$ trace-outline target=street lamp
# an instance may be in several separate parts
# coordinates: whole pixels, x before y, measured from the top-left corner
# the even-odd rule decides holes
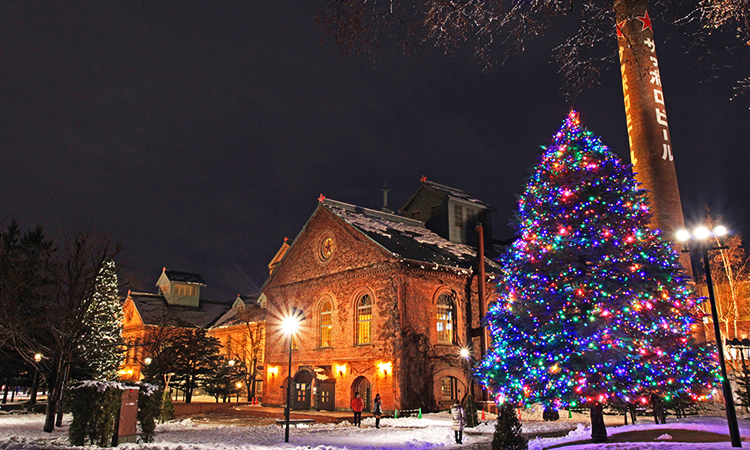
[[[285,414],[285,443],[289,443],[290,411],[291,406],[292,364],[292,347],[293,339],[299,329],[301,323],[305,318],[304,314],[301,309],[293,307],[291,313],[282,319],[282,331],[288,337],[289,343],[288,379],[287,390]]]
[[[467,382],[468,380],[467,391],[468,389],[467,395],[471,395],[472,399],[474,394],[473,385],[474,387],[473,379],[471,376],[471,353],[470,349],[466,347],[463,347],[459,350],[459,354],[462,359],[464,359],[466,366]]]
[[[726,227],[718,226],[711,230],[705,227],[697,227],[692,234],[686,230],[677,231],[677,239],[682,242],[684,246],[683,253],[700,253],[703,261],[711,309],[719,361],[721,372],[723,393],[725,401],[726,414],[732,443],[732,447],[742,447],[732,392],[727,373],[724,356],[723,339],[722,341],[711,273],[709,255],[709,251],[726,249],[726,246],[713,246],[709,242],[710,238],[721,238],[727,234]]]

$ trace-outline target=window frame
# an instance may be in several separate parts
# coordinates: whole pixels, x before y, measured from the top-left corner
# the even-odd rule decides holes
[[[370,293],[366,292],[358,295],[355,305],[355,344],[359,346],[372,344],[372,334],[373,308],[374,302]],[[366,328],[367,333],[367,337],[364,342],[362,338],[363,334],[363,328]],[[363,305],[363,301],[368,301],[368,305]]]
[[[327,299],[321,304],[318,317],[319,319],[319,348],[332,348],[333,311],[333,305],[331,299]],[[324,343],[326,337],[328,343]],[[323,320],[327,317],[327,321]]]
[[[437,335],[436,343],[440,344],[455,344],[456,316],[456,306],[450,294],[446,292],[442,292],[438,294],[436,302],[436,326],[435,328]],[[443,325],[443,329],[441,331],[441,324]],[[447,311],[447,319],[445,316]]]

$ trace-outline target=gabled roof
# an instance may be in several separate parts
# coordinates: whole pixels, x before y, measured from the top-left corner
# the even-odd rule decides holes
[[[396,257],[419,262],[457,268],[468,269],[472,267],[476,258],[476,249],[468,245],[455,243],[444,238],[424,227],[422,222],[400,216],[327,199],[323,203],[330,211],[365,235],[373,241]],[[497,272],[500,268],[495,262],[485,257],[485,267],[488,272]]]
[[[429,180],[423,179],[422,183],[415,193],[411,196],[402,209],[405,210],[414,199],[421,194],[422,189],[428,189],[451,198],[457,199],[476,204],[481,206],[485,209],[492,211],[496,211],[491,205],[476,198],[471,194],[465,191],[440,184]]]
[[[266,310],[259,306],[258,301],[261,294],[255,294],[247,296],[239,296],[238,298],[242,300],[245,306],[237,307],[233,306],[220,317],[210,328],[226,327],[243,324],[246,322],[257,322],[265,319]],[[239,303],[236,299],[234,305]]]
[[[169,270],[165,268],[163,271],[164,275],[172,282],[181,282],[185,283],[198,285],[206,287],[207,285],[200,274]]]
[[[199,308],[181,305],[169,305],[163,295],[133,292],[129,296],[132,300],[145,325],[154,325],[207,328],[211,326],[225,313],[231,308],[232,301],[223,302],[201,299]]]

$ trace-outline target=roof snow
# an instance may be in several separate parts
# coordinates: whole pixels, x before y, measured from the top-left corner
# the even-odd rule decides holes
[[[466,269],[471,267],[476,257],[476,250],[471,246],[452,242],[444,238],[424,227],[422,222],[405,217],[365,208],[332,200],[327,199],[323,202],[332,212],[359,230],[382,247],[396,256],[416,261]],[[490,271],[499,270],[499,266],[492,260],[485,258],[485,263]]]
[[[231,307],[233,301],[223,302],[201,299],[197,308],[183,305],[169,305],[163,295],[156,294],[132,292],[130,296],[136,307],[145,325],[188,326],[207,328],[214,324]]]
[[[490,208],[489,204],[480,200],[476,198],[471,194],[465,191],[440,184],[426,179],[423,183],[427,186],[444,193],[450,197],[482,205],[486,207]]]
[[[205,282],[200,274],[184,272],[177,271],[165,269],[164,273],[171,282],[182,282],[190,284],[195,284],[203,286],[207,286]]]

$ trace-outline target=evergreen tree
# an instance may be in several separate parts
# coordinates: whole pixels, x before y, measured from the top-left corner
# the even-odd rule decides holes
[[[465,397],[464,408],[466,416],[466,428],[472,428],[477,427],[479,423],[477,409],[475,400],[473,395],[471,393]]]
[[[164,347],[157,353],[152,355],[152,362],[144,371],[145,380],[165,387],[173,387],[184,392],[186,404],[191,402],[193,391],[201,384],[210,378],[216,367],[221,365],[222,359],[218,352],[221,347],[219,340],[208,335],[206,329],[190,328],[171,328],[168,333],[158,334],[164,340],[159,344]],[[169,386],[164,383],[165,374],[172,374]]]
[[[92,373],[92,379],[100,381],[112,381],[118,378],[118,370],[122,362],[122,347],[124,343],[122,336],[123,310],[118,294],[118,281],[114,261],[109,261],[104,262],[96,279],[92,302],[89,306],[86,322],[89,328],[89,333],[82,345],[85,359]]]
[[[601,418],[602,406],[609,400],[633,401],[656,396],[668,401],[675,394],[684,393],[696,398],[715,381],[712,358],[695,341],[691,333],[696,325],[695,295],[672,247],[660,237],[659,232],[648,227],[650,215],[645,192],[637,186],[630,166],[624,165],[601,141],[579,125],[578,114],[572,111],[544,153],[520,199],[516,222],[518,238],[499,260],[504,272],[498,285],[498,297],[486,316],[494,345],[475,371],[483,384],[494,391],[498,399],[520,404],[538,403],[555,408],[586,406],[592,409],[593,438],[606,439],[606,429]]]
[[[493,437],[492,444],[492,450],[522,450],[528,448],[527,440],[521,434],[522,427],[515,410],[511,404],[506,402],[499,406],[496,427]]]

